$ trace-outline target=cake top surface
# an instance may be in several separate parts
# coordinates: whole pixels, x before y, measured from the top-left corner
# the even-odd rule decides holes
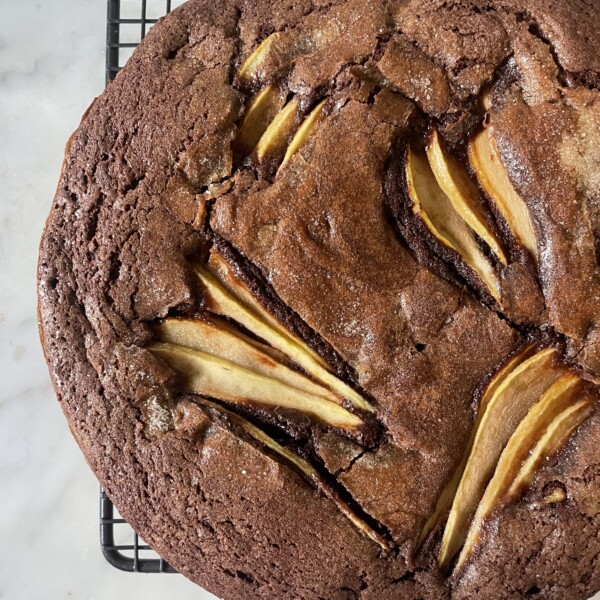
[[[523,597],[535,586],[550,598],[583,597],[600,586],[591,575],[596,533],[598,418],[591,415],[600,370],[598,240],[600,105],[598,101],[600,10],[586,1],[468,1],[214,2],[191,0],[156,25],[106,92],[94,101],[68,145],[63,170],[40,250],[39,301],[41,335],[57,395],[85,457],[126,520],[179,571],[224,598],[370,598]],[[564,411],[561,443],[535,446],[546,452],[527,488],[484,522],[494,524],[451,578],[436,563],[443,526],[428,527],[481,422],[487,395],[508,367],[548,351],[545,395],[559,377],[572,377],[578,395]],[[566,539],[580,548],[578,567],[565,568]],[[513,541],[518,536],[529,558],[517,567]],[[569,501],[543,502],[558,488]],[[553,526],[563,533],[560,541],[544,542]],[[515,582],[501,580],[506,568],[515,569]],[[517,203],[504,209],[497,190]],[[307,407],[300,410],[280,395],[288,394]],[[446,213],[427,200],[440,194]]]

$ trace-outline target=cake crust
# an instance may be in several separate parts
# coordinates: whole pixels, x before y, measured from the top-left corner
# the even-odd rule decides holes
[[[40,248],[38,289],[40,334],[57,397],[85,458],[124,518],[178,571],[222,598],[432,599],[459,598],[587,598],[598,590],[598,415],[591,416],[545,461],[524,496],[498,507],[467,567],[450,578],[435,562],[443,528],[436,527],[424,542],[421,534],[461,461],[477,418],[482,392],[508,357],[528,342],[556,347],[563,367],[585,379],[590,405],[595,405],[600,374],[598,237],[598,183],[600,10],[583,0],[480,1],[240,1],[191,0],[155,25],[120,74],[90,108],[67,145],[65,163]],[[201,316],[211,305],[193,267],[212,253],[221,256],[259,305],[320,358],[338,379],[366,400],[373,413],[343,406],[364,421],[366,434],[355,435],[289,412],[227,405],[316,467],[323,488],[220,411],[209,408],[186,390],[181,375],[153,353],[154,325],[163,318]],[[505,268],[485,249],[484,253],[500,280],[500,300],[489,299],[475,270],[457,268],[457,250],[439,243],[415,213],[403,183],[406,147],[421,148],[434,124],[451,152],[468,166],[467,140],[480,130],[485,115],[497,133],[499,155],[511,183],[530,212],[538,240],[538,257],[527,256],[509,227],[489,208],[510,260]],[[297,102],[293,133],[320,102],[324,108],[306,142],[281,166],[284,148],[261,160],[255,152],[241,157],[234,142],[253,99],[267,86],[275,86],[287,103]],[[240,68],[266,38],[271,48],[251,79],[240,77]],[[387,542],[379,546],[340,511],[340,502]],[[480,185],[482,203],[491,200]]]

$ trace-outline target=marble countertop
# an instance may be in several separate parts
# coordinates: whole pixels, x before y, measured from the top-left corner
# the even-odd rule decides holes
[[[38,243],[60,171],[64,145],[86,107],[104,88],[104,49],[106,5],[104,0],[23,0],[16,2],[2,2],[0,27],[0,362],[3,385],[0,389],[0,598],[35,600],[105,600],[204,599],[215,598],[178,575],[149,575],[122,573],[110,566],[101,555],[98,538],[98,486],[69,432],[52,389],[38,339],[36,316],[35,277]]]

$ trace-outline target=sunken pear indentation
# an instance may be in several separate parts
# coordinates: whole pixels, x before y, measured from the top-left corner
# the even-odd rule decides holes
[[[540,348],[535,344],[527,344],[505,362],[487,384],[481,396],[477,418],[461,461],[454,474],[440,496],[434,512],[426,524],[421,537],[421,542],[446,519],[438,559],[441,571],[449,571],[455,557],[460,554],[454,570],[460,569],[468,560],[481,538],[484,524],[498,507],[517,499],[528,489],[545,458],[558,450],[574,430],[591,414],[593,401],[589,395],[580,394],[584,384],[580,376],[560,362],[559,350],[552,347]]]
[[[155,327],[156,343],[151,346],[151,351],[160,356],[176,370],[185,375],[187,391],[238,405],[251,404],[274,410],[281,408],[299,412],[329,427],[352,431],[361,429],[365,424],[363,418],[351,410],[373,413],[374,407],[351,387],[335,375],[327,363],[301,339],[295,336],[266,311],[223,258],[213,251],[207,266],[195,266],[195,272],[203,289],[205,305],[209,314],[196,318],[168,318]],[[260,342],[243,333],[242,328],[254,335]]]
[[[324,117],[328,98],[318,100],[310,109],[305,99],[293,95],[289,98],[284,86],[276,83],[265,84],[251,97],[246,111],[238,125],[238,132],[232,146],[237,156],[242,159],[250,157],[251,161],[259,166],[266,164],[275,167],[274,173],[279,172],[301,148],[305,145]],[[237,72],[237,80],[245,85],[259,82],[261,67],[273,50],[273,46],[280,37],[276,32],[264,40],[246,60]]]
[[[516,241],[526,249],[537,262],[538,255],[537,240],[530,212],[525,202],[517,192],[511,182],[501,159],[493,127],[489,126],[485,128],[468,143],[468,154],[471,165],[481,186],[505,220]]]
[[[391,546],[387,540],[371,526],[350,506],[309,461],[296,454],[278,442],[261,429],[248,420],[216,403],[200,397],[197,401],[201,406],[207,407],[223,415],[244,431],[264,447],[297,469],[329,498],[333,501],[342,514],[355,526],[360,533],[373,541],[383,550],[389,550]]]
[[[501,295],[500,284],[493,265],[479,245],[472,230],[455,208],[438,183],[425,153],[410,147],[407,152],[405,174],[407,191],[413,213],[416,217],[420,218],[434,238],[441,244],[455,253],[466,266],[482,281],[490,295],[499,303]]]

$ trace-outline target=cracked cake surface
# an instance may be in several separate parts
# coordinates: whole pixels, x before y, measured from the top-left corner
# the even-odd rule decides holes
[[[596,411],[600,373],[599,175],[600,169],[600,9],[587,0],[431,0],[291,0],[191,0],[155,25],[114,82],[93,103],[67,145],[63,170],[41,244],[38,281],[40,333],[56,394],[83,455],[124,518],[180,573],[222,598],[390,599],[511,598],[586,599],[599,590],[600,421]]]

